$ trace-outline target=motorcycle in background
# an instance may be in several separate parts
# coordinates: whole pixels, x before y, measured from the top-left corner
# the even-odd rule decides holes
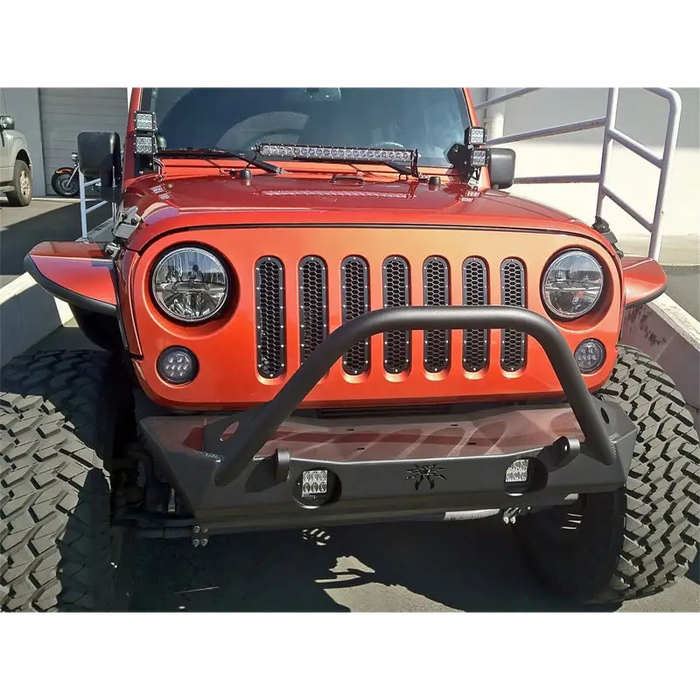
[[[73,167],[61,167],[56,169],[51,180],[51,185],[56,194],[62,197],[77,197],[79,194],[79,177],[78,173],[79,165],[79,161],[78,154],[74,152],[71,156],[73,163]]]

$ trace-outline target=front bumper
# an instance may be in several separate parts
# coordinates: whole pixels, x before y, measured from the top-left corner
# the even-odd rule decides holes
[[[552,322],[526,309],[503,307],[407,307],[370,312],[337,329],[321,344],[271,401],[252,409],[227,416],[153,416],[139,421],[149,449],[194,517],[213,531],[366,522],[478,509],[550,506],[562,503],[572,494],[614,490],[624,485],[638,429],[619,407],[590,396],[566,341]],[[304,420],[292,415],[307,394],[347,349],[368,336],[393,330],[426,330],[434,328],[511,328],[532,335],[544,348],[566,395],[568,404],[546,407],[505,407],[487,412],[414,419],[356,420],[346,419]],[[330,474],[327,494],[311,499],[301,497],[302,473],[322,469]],[[527,480],[518,483],[510,481],[514,465],[527,468]]]

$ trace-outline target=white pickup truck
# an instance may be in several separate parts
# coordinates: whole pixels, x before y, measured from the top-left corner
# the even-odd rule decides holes
[[[0,116],[0,193],[5,193],[9,204],[16,206],[27,206],[32,200],[32,178],[31,171],[32,165],[26,138],[22,133],[14,129],[15,123],[11,116]]]

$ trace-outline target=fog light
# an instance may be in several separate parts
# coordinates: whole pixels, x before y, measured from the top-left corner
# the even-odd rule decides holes
[[[302,498],[314,497],[328,493],[328,472],[324,469],[319,470],[311,470],[302,472]]]
[[[197,362],[195,357],[187,348],[175,347],[166,350],[160,355],[157,365],[158,372],[163,379],[169,383],[178,385],[190,382],[195,377],[197,370]]]
[[[293,484],[293,497],[300,506],[307,509],[319,508],[334,502],[340,497],[341,489],[340,481],[333,471],[326,469],[309,469],[301,472]]]
[[[526,483],[529,479],[529,459],[517,459],[510,465],[506,471],[505,478],[505,484],[521,484]]]
[[[578,346],[575,351],[574,356],[581,372],[584,373],[591,373],[599,369],[602,365],[605,359],[605,348],[598,340],[592,339],[587,339]]]

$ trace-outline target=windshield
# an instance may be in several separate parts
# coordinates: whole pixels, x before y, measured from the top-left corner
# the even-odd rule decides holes
[[[155,112],[159,131],[169,149],[196,148],[217,148],[233,151],[247,150],[260,142],[327,146],[388,147],[419,150],[419,163],[424,166],[450,167],[445,153],[456,143],[462,143],[469,120],[462,88],[144,88],[141,109]]]

